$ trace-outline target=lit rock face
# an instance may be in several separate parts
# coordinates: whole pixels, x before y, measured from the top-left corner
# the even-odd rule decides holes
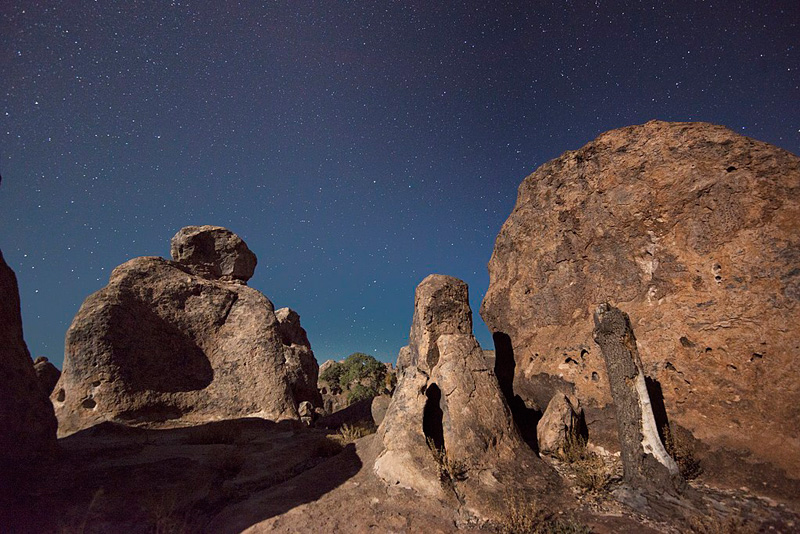
[[[222,228],[205,226],[183,228],[172,241],[176,262],[148,256],[131,260],[113,270],[108,285],[86,299],[67,332],[63,374],[52,396],[59,422],[59,433],[65,435],[106,420],[132,424],[149,424],[180,420],[180,424],[254,415],[273,420],[298,419],[297,405],[304,400],[319,404],[316,382],[318,367],[296,313],[288,309],[275,311],[272,302],[260,292],[245,285],[256,259],[236,234]],[[187,242],[199,250],[211,242],[223,245],[188,253]]]
[[[206,225],[204,226],[190,226],[182,228],[171,240],[171,255],[174,260],[186,266],[194,273],[205,278],[247,282],[252,276],[257,263],[257,258],[241,238],[226,228]]]
[[[51,404],[39,385],[32,361],[23,337],[18,286],[14,272],[5,262],[0,251],[0,470],[6,471],[2,464],[9,462],[14,464],[18,461],[53,453],[56,448],[56,421]]]
[[[660,384],[670,421],[683,426],[711,448],[741,451],[753,461],[768,463],[800,479],[800,383],[797,379],[797,361],[800,345],[800,159],[776,147],[735,134],[726,128],[702,123],[654,122],[607,132],[579,150],[567,152],[537,169],[521,183],[515,208],[498,235],[489,267],[491,284],[480,311],[490,330],[510,337],[517,370],[515,390],[524,391],[545,380],[561,380],[566,390],[572,390],[588,411],[611,404],[611,392],[602,356],[592,340],[592,313],[602,301],[622,305],[634,321],[644,372]]]
[[[575,409],[570,401],[565,395],[559,394],[553,396],[537,425],[537,441],[540,454],[556,455],[568,445],[569,440],[579,439],[580,426],[582,415],[582,409]]]
[[[467,284],[457,279],[440,275],[430,275],[418,286],[408,349],[401,351],[407,360],[400,371],[399,382],[377,434],[384,449],[375,462],[375,472],[388,484],[411,488],[426,496],[461,504],[468,515],[494,519],[503,508],[503,497],[514,490],[535,486],[538,490],[554,492],[558,485],[557,479],[521,438],[493,371],[486,363],[482,350],[473,336]],[[446,456],[452,468],[444,477],[433,452]]]

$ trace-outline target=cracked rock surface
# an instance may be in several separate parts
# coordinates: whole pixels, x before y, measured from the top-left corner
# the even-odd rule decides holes
[[[568,152],[540,167],[520,184],[516,205],[499,233],[489,265],[490,285],[480,313],[492,332],[509,336],[516,361],[515,391],[524,396],[558,381],[561,391],[577,396],[586,409],[590,440],[598,438],[603,427],[614,431],[611,391],[601,352],[592,339],[593,311],[603,301],[623,307],[633,322],[645,374],[661,392],[670,423],[689,431],[707,456],[707,475],[728,477],[730,485],[767,488],[776,495],[798,494],[800,472],[800,382],[795,378],[800,341],[800,158],[774,146],[736,134],[727,128],[704,123],[674,123],[654,121],[607,132],[578,150]],[[753,475],[730,480],[730,473],[743,473],[742,465],[751,465]]]
[[[560,481],[553,471],[537,457],[520,436],[493,370],[486,362],[482,350],[472,334],[472,324],[467,285],[463,281],[444,275],[430,275],[417,287],[414,314],[408,347],[404,352],[409,364],[400,371],[398,385],[377,434],[383,448],[375,462],[375,472],[389,485],[411,489],[424,496],[452,503],[466,518],[496,519],[505,512],[504,498],[515,491],[524,492],[534,488],[555,498],[561,491]]]
[[[316,385],[318,367],[296,313],[287,309],[277,313],[268,298],[239,279],[227,280],[214,275],[204,276],[183,263],[155,257],[139,257],[127,262],[113,270],[108,285],[86,299],[67,332],[63,373],[51,397],[59,422],[59,435],[66,435],[106,420],[130,424],[182,424],[248,416],[277,420],[298,418],[296,406],[304,400],[319,404]],[[242,241],[225,229],[226,243]],[[218,259],[221,265],[238,265],[237,260],[228,261],[224,255]],[[230,253],[236,256],[246,247],[243,242]]]

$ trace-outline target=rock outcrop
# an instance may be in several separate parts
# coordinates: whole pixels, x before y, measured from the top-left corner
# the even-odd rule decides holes
[[[316,388],[317,366],[297,314],[287,309],[276,311],[268,298],[245,284],[255,265],[255,257],[237,235],[220,227],[185,227],[171,240],[176,262],[156,257],[144,257],[131,260],[113,270],[108,285],[86,299],[67,332],[63,373],[52,398],[59,421],[59,434],[68,434],[106,420],[132,424],[151,424],[179,419],[184,424],[234,417],[257,416],[273,420],[298,419],[297,405],[304,400],[319,404]]]
[[[60,377],[61,373],[49,360],[47,357],[41,356],[34,359],[34,368],[40,387],[48,397],[54,389]]]
[[[472,334],[472,316],[469,306],[467,285],[458,279],[440,275],[430,275],[416,289],[415,307],[408,348],[403,352],[408,359],[401,369],[398,384],[378,433],[384,449],[375,462],[375,472],[388,484],[412,489],[425,496],[460,503],[468,516],[486,519],[503,512],[503,497],[534,485],[542,493],[554,492],[558,485],[557,479],[521,438],[492,369],[487,365],[480,347]]]
[[[611,391],[602,356],[592,340],[593,312],[598,302],[615,302],[633,318],[644,371],[660,387],[670,421],[686,429],[712,450],[738,451],[750,462],[766,463],[800,480],[800,385],[796,374],[800,329],[800,159],[782,149],[738,135],[726,128],[702,123],[651,122],[607,132],[579,150],[566,153],[540,167],[521,184],[515,208],[498,235],[489,267],[490,285],[480,312],[492,332],[510,337],[516,363],[515,391],[531,395],[538,386],[574,393],[586,408],[590,440],[605,407],[612,405]]]
[[[31,358],[23,337],[19,292],[16,277],[13,271],[6,263],[0,251],[0,479],[7,475],[6,463],[14,464],[37,456],[52,454],[56,449],[56,419],[53,412],[53,407],[39,385]],[[0,495],[7,481],[2,480],[0,486]]]
[[[607,304],[601,304],[594,314],[594,337],[600,348],[605,361],[616,414],[625,482],[638,487],[661,489],[672,489],[673,483],[679,479],[678,466],[666,451],[659,435],[635,338],[628,316],[622,311]]]

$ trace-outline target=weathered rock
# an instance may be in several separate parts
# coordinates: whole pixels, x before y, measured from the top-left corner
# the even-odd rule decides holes
[[[594,337],[600,348],[606,364],[616,414],[625,482],[640,487],[672,488],[673,478],[679,477],[678,466],[665,450],[659,435],[649,396],[635,337],[628,317],[624,312],[607,304],[601,304],[594,314]]]
[[[284,309],[277,316],[269,299],[253,288],[224,278],[229,275],[203,277],[186,265],[152,256],[130,260],[113,271],[107,286],[86,299],[67,332],[63,374],[52,397],[59,421],[59,434],[68,434],[106,420],[132,424],[151,424],[178,419],[184,422],[202,422],[224,418],[255,416],[273,420],[298,419],[297,404],[303,401],[319,402],[316,389],[317,367],[296,313]],[[219,265],[238,264],[223,255],[218,257]],[[197,234],[192,231],[180,231],[177,236]],[[214,230],[213,235],[227,235],[231,232]],[[231,254],[238,257],[242,248],[237,246]],[[238,242],[234,235],[224,242]]]
[[[40,356],[35,359],[34,364],[34,368],[39,385],[44,393],[49,397],[60,377],[61,373],[46,357]]]
[[[0,464],[10,463],[15,464],[22,460],[53,453],[56,449],[56,421],[51,404],[39,385],[31,358],[23,337],[19,292],[16,277],[13,271],[6,263],[0,250]],[[0,465],[0,479],[7,475],[6,467]],[[1,480],[0,487],[1,494],[7,480]]]
[[[593,423],[612,401],[604,361],[592,341],[592,313],[598,302],[616,302],[633,317],[645,373],[660,385],[670,421],[687,429],[712,450],[740,451],[749,461],[766,463],[800,480],[800,385],[796,372],[800,326],[800,159],[784,150],[738,135],[723,127],[700,123],[654,122],[607,132],[592,142],[543,165],[522,182],[514,210],[499,233],[489,268],[491,282],[480,313],[492,332],[510,336],[517,368],[517,393],[541,378],[561,381],[564,391],[573,390],[586,410],[591,440]]]
[[[372,399],[371,412],[373,421],[376,426],[380,425],[385,417],[387,411],[392,397],[388,395],[378,395]]]
[[[411,363],[400,372],[399,382],[378,433],[384,449],[375,462],[375,472],[388,484],[412,489],[426,496],[461,504],[467,515],[483,518],[495,518],[504,513],[503,497],[533,486],[545,494],[556,492],[559,484],[555,476],[522,440],[493,372],[484,359],[482,350],[473,336],[467,286],[461,280],[441,275],[430,275],[418,286],[409,343]]]
[[[289,308],[282,308],[275,312],[278,323],[278,329],[284,348],[284,372],[291,386],[293,396],[297,402],[308,401],[314,406],[322,406],[322,398],[317,386],[319,369],[305,330],[301,325],[299,314]]]
[[[240,281],[245,282],[251,278],[254,272],[257,261],[255,254],[251,252],[243,240],[228,229],[220,227],[206,225],[183,227],[171,240],[171,255],[174,260],[189,268],[196,275],[211,279],[220,279],[228,281]]]
[[[580,426],[582,411],[579,407],[575,409],[567,397],[559,394],[553,396],[537,426],[537,441],[540,453],[554,455],[561,451],[570,439],[579,439]]]

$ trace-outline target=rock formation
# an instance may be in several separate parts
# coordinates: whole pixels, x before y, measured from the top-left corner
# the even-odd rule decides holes
[[[34,364],[34,368],[40,387],[48,397],[54,389],[60,377],[61,373],[49,360],[47,357],[40,356],[35,359]]]
[[[654,122],[607,132],[579,150],[567,152],[537,169],[521,183],[515,208],[498,235],[489,267],[490,285],[480,312],[492,332],[510,338],[517,369],[515,390],[529,396],[542,387],[574,393],[586,408],[590,439],[613,398],[601,353],[592,342],[592,313],[598,302],[612,302],[623,306],[634,320],[644,371],[662,390],[670,421],[688,430],[712,450],[740,451],[749,461],[767,463],[800,480],[800,387],[796,371],[800,335],[800,158],[776,147],[735,134],[726,128],[702,123]]]
[[[480,347],[472,334],[472,317],[469,305],[467,284],[457,279],[440,275],[430,275],[416,289],[415,308],[407,350],[401,351],[408,357],[401,371],[398,384],[378,433],[384,449],[375,462],[375,471],[386,483],[412,489],[425,496],[462,503],[468,515],[480,518],[490,517],[504,506],[499,504],[503,496],[531,485],[546,493],[559,485],[548,469],[521,438],[492,369],[487,365]]]
[[[616,414],[625,482],[640,487],[656,486],[670,488],[673,477],[679,477],[678,466],[668,454],[661,441],[656,423],[634,334],[628,316],[622,311],[607,304],[601,304],[594,314],[594,337],[600,348],[605,361]]]
[[[31,358],[23,337],[19,292],[16,277],[13,271],[6,263],[0,251],[0,464],[13,463],[40,455],[53,453],[56,448],[56,421],[51,404],[39,385]],[[6,467],[0,465],[0,479],[7,474]],[[1,491],[6,480],[0,482]]]
[[[563,450],[568,441],[581,438],[580,431],[582,412],[580,408],[576,409],[565,395],[557,394],[552,397],[537,426],[537,441],[540,454],[554,455]]]
[[[274,420],[298,419],[297,404],[305,400],[320,403],[316,387],[317,365],[296,313],[287,309],[276,311],[267,297],[246,285],[256,263],[255,256],[238,236],[223,228],[205,226],[184,228],[171,240],[175,262],[149,256],[131,260],[113,270],[108,285],[86,299],[67,332],[63,374],[52,397],[59,421],[59,434],[68,434],[105,420],[134,424],[149,424],[179,419],[183,422],[201,422],[224,418],[256,416]]]

